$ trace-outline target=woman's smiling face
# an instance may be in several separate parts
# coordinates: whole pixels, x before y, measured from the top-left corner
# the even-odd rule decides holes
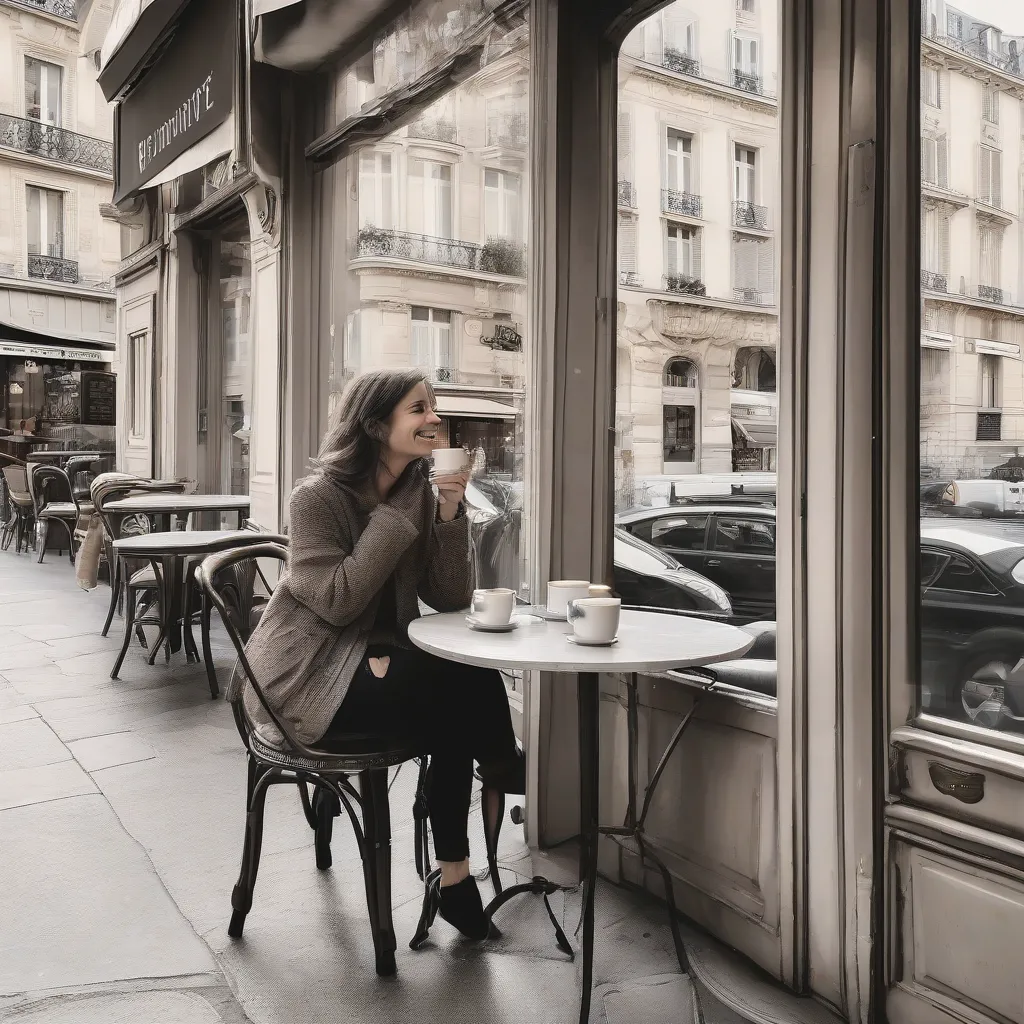
[[[401,399],[387,420],[389,431],[387,446],[391,453],[410,460],[429,456],[436,446],[437,429],[441,421],[434,410],[432,399],[425,382],[420,382]]]

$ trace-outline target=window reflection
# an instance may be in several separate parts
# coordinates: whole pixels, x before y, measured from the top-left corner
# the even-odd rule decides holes
[[[775,619],[775,500],[777,449],[778,246],[777,3],[767,0],[741,0],[729,5],[689,5],[683,0],[669,5],[635,28],[624,42],[619,59],[617,186],[618,304],[615,473],[616,516],[615,581],[627,602],[742,623]],[[648,555],[642,572],[637,551]],[[623,537],[632,544],[626,559]]]
[[[963,0],[955,7],[940,0],[925,0],[922,10],[921,71],[921,245],[920,430],[921,706],[924,711],[994,729],[1021,730],[1024,713],[1024,627],[1024,505],[1020,499],[1024,480],[1024,370],[1020,354],[1024,336],[1024,295],[1021,291],[1019,170],[1024,160],[1020,90],[1024,78],[1018,57],[1024,34],[1024,10],[1012,0]]]

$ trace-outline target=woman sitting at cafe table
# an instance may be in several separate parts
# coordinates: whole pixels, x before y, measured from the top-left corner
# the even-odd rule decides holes
[[[428,789],[429,814],[440,873],[439,914],[468,938],[485,939],[488,929],[478,888],[469,868],[468,820],[475,760],[486,784],[511,794],[525,790],[524,759],[516,741],[504,684],[498,671],[449,662],[415,648],[408,640],[407,627],[419,614],[418,597],[439,613],[460,610],[469,605],[474,585],[469,526],[463,502],[469,471],[432,478],[428,470],[439,424],[433,391],[420,370],[368,372],[350,382],[323,440],[313,474],[298,484],[290,497],[290,553],[288,566],[245,650],[270,706],[291,724],[302,741],[329,750],[349,732],[382,732],[431,756]],[[250,686],[246,688],[245,710],[262,734],[277,733]]]

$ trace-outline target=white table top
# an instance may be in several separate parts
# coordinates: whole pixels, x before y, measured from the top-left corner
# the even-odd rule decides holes
[[[251,498],[247,495],[208,494],[194,494],[188,495],[163,492],[158,493],[135,495],[113,501],[105,504],[104,511],[150,513],[158,514],[180,512],[207,511],[249,511]]]
[[[118,555],[152,557],[208,553],[242,543],[257,543],[276,540],[276,536],[250,531],[217,530],[213,531],[164,531],[123,538],[114,541],[114,548]]]
[[[567,623],[526,616],[517,629],[506,633],[487,633],[469,629],[464,612],[423,616],[411,623],[408,632],[411,641],[425,651],[453,661],[492,668],[515,668],[562,672],[656,672],[704,665],[741,656],[754,644],[753,636],[733,626],[689,617],[627,610],[621,613],[617,644],[609,647],[584,647],[567,642],[573,628]]]

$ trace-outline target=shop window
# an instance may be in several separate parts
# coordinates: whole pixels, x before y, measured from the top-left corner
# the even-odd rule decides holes
[[[487,167],[484,172],[484,188],[485,232],[487,238],[502,238],[518,242],[521,237],[521,175],[511,172]]]
[[[25,57],[25,109],[27,118],[46,125],[58,127],[61,125],[62,90],[63,68],[31,57]]]
[[[414,366],[427,368],[439,375],[437,379],[449,377],[455,373],[451,334],[452,313],[448,310],[414,306],[411,313],[410,363]]]
[[[27,204],[28,254],[59,258],[64,258],[64,195],[60,191],[32,186],[28,186],[26,194]]]
[[[663,462],[668,463],[694,463],[696,455],[696,408],[689,406],[664,406],[663,411]]]
[[[452,239],[453,232],[452,168],[450,164],[411,157],[409,164],[408,220],[410,231],[443,239]]]

